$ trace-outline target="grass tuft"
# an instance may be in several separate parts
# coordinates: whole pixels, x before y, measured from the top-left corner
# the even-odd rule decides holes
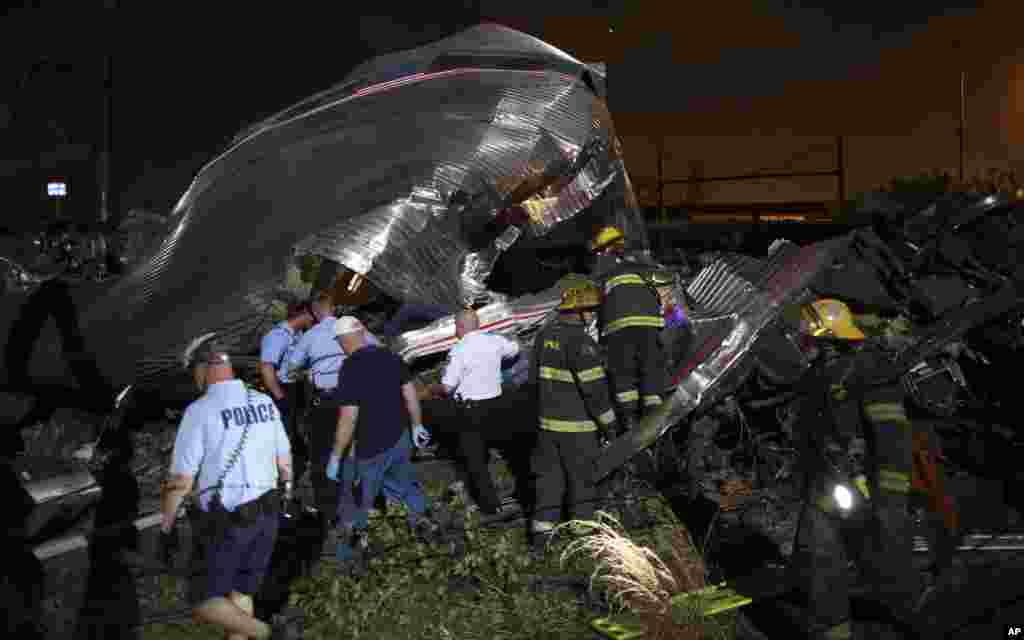
[[[571,530],[580,535],[566,547],[559,558],[563,566],[571,559],[583,557],[596,563],[590,577],[590,588],[603,587],[610,602],[620,608],[628,609],[636,614],[651,640],[692,640],[720,635],[718,625],[710,623],[701,611],[699,598],[689,598],[679,603],[671,601],[675,595],[695,592],[705,587],[705,566],[685,527],[681,525],[674,527],[667,541],[667,550],[660,555],[649,547],[639,545],[625,535],[619,522],[611,515],[599,511],[594,521],[574,521],[561,526],[560,530]]]

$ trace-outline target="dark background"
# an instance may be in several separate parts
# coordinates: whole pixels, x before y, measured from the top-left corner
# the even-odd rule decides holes
[[[608,61],[611,107],[617,115],[714,109],[722,100],[743,101],[762,95],[784,93],[788,82],[870,75],[882,51],[901,46],[928,18],[972,3],[791,2],[766,0],[652,11],[647,3],[620,0],[559,2],[553,15],[550,3],[472,0],[426,3],[375,2],[364,7],[376,15],[364,15],[314,3],[262,6],[245,3],[152,3],[135,0],[106,1],[86,0],[75,4],[46,0],[7,9],[0,26],[0,227],[30,227],[54,212],[44,193],[47,177],[66,177],[71,194],[64,209],[81,221],[97,217],[96,155],[102,144],[104,58],[113,53],[113,133],[115,214],[133,206],[168,210],[201,166],[241,128],[341,80],[354,65],[375,55],[422,45],[483,21],[496,22],[534,34],[590,62]]]

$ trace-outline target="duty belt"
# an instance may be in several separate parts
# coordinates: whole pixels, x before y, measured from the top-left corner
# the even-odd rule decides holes
[[[334,391],[334,387],[329,389],[315,389],[312,399],[312,407],[319,407],[322,402],[323,398]]]
[[[233,523],[237,526],[245,526],[253,523],[260,517],[264,515],[275,515],[280,512],[282,497],[280,489],[273,489],[265,493],[258,498],[242,504],[237,507],[235,511],[229,512],[233,517]]]
[[[472,409],[486,402],[500,398],[502,396],[494,396],[496,397],[482,400],[465,400],[457,397],[455,400],[456,407],[462,410]]]
[[[240,505],[233,511],[217,511],[213,510],[207,511],[197,508],[193,512],[195,517],[203,524],[214,529],[230,527],[244,528],[253,524],[263,515],[274,515],[280,512],[282,499],[282,492],[278,489],[273,489],[254,499]],[[223,533],[223,530],[216,533]]]

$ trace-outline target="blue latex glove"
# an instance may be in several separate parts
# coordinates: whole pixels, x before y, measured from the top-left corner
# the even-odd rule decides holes
[[[340,458],[336,454],[332,453],[329,459],[326,470],[326,475],[330,480],[337,481],[340,462]]]
[[[681,307],[675,306],[665,315],[666,326],[670,328],[676,328],[688,324],[689,321]]]
[[[418,424],[412,427],[413,442],[417,448],[422,448],[428,446],[431,440],[431,435],[422,425]]]

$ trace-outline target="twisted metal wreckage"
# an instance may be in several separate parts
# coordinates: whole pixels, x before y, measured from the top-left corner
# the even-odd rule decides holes
[[[5,300],[5,385],[12,390],[91,388],[113,409],[116,390],[149,385],[179,373],[178,353],[194,337],[214,330],[222,334],[237,353],[252,353],[287,264],[298,254],[313,254],[363,277],[396,301],[444,305],[479,304],[483,327],[529,341],[558,304],[559,285],[517,299],[489,289],[488,277],[504,252],[541,248],[561,233],[581,245],[590,226],[612,221],[625,227],[633,250],[644,251],[647,242],[606,103],[603,72],[527,35],[496,26],[480,26],[422,48],[377,58],[355,69],[346,80],[242,132],[227,150],[204,167],[174,209],[171,229],[162,244],[115,284],[77,290],[51,282]],[[1021,348],[1021,270],[1017,267],[1018,207],[1002,196],[950,197],[929,207],[889,211],[875,227],[805,246],[778,240],[764,258],[724,254],[675,291],[690,303],[692,338],[687,348],[669,355],[674,389],[660,410],[606,448],[596,465],[595,478],[603,478],[658,440],[692,448],[682,425],[763,392],[778,397],[769,406],[786,405],[808,362],[796,342],[796,328],[786,310],[818,296],[833,296],[883,313],[913,318],[917,329],[892,344],[891,374],[903,378],[926,409],[961,404],[968,391],[956,360],[964,353],[984,352],[989,363],[973,375],[996,378],[994,363]],[[399,336],[390,346],[411,363],[446,350],[456,341],[450,316]],[[91,482],[86,473],[75,482],[38,482],[31,491],[40,506]],[[939,400],[927,400],[925,371],[949,374]],[[55,328],[31,321],[33,304],[58,317]],[[1012,395],[986,398],[989,406],[1007,407]],[[70,547],[63,543],[44,552],[50,556]],[[987,248],[995,238],[1003,252]]]
[[[506,28],[483,25],[421,48],[376,58],[354,69],[345,80],[241,132],[224,152],[205,165],[175,207],[166,239],[123,277],[111,283],[71,285],[59,278],[37,277],[18,264],[12,270],[24,290],[6,296],[0,327],[5,363],[0,383],[6,391],[35,394],[51,404],[67,403],[107,412],[131,402],[132,390],[162,386],[180,377],[180,351],[195,337],[214,330],[239,355],[253,352],[289,265],[297,254],[315,255],[362,276],[395,300],[457,307],[470,303],[486,303],[481,313],[489,328],[515,333],[537,325],[556,303],[557,292],[513,301],[487,288],[486,280],[501,254],[513,246],[543,246],[554,231],[571,227],[573,219],[618,222],[641,248],[645,237],[606,102],[603,66],[584,64],[540,40]],[[428,331],[402,337],[395,347],[409,359],[445,350],[451,341],[433,339],[451,319]]]

